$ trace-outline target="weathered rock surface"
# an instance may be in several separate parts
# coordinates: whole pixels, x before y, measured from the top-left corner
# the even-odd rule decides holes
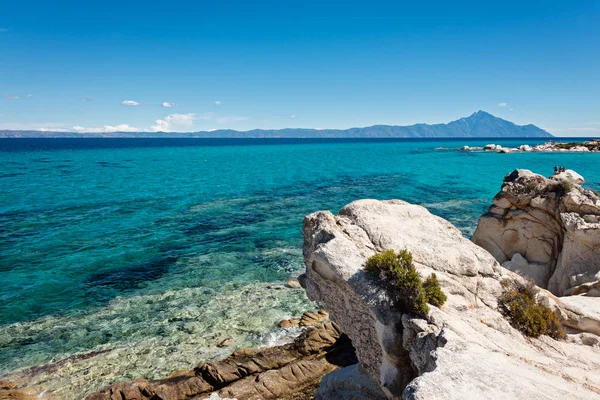
[[[597,285],[600,280],[600,199],[597,194],[580,186],[584,179],[574,171],[569,170],[547,178],[527,170],[516,170],[505,177],[501,190],[494,198],[488,212],[481,217],[473,237],[474,242],[488,251],[507,268],[533,279],[537,285],[559,296],[574,294],[598,295]]]
[[[0,400],[28,400],[43,399],[44,397],[39,391],[34,388],[19,388],[16,384],[12,382],[0,381]]]
[[[316,395],[317,399],[401,398],[408,399],[511,399],[520,398],[543,399],[600,399],[600,352],[593,331],[600,329],[600,321],[597,316],[580,311],[579,304],[565,304],[547,292],[543,293],[557,310],[565,323],[572,327],[588,328],[586,333],[573,329],[567,341],[557,341],[544,336],[537,339],[525,337],[510,325],[497,309],[497,299],[502,290],[500,282],[503,278],[522,279],[512,272],[501,267],[491,254],[462,236],[459,230],[443,219],[432,215],[425,208],[400,201],[360,200],[347,205],[335,216],[329,212],[317,212],[305,218],[303,227],[306,276],[301,279],[310,298],[324,303],[332,318],[351,339],[357,351],[360,366],[343,370],[324,378]],[[385,249],[412,251],[416,268],[424,278],[434,271],[449,299],[441,309],[432,306],[427,320],[401,314],[390,308],[385,293],[366,276],[363,267],[368,256]],[[354,384],[368,378],[372,384]]]
[[[239,400],[246,400],[299,398],[297,394],[308,388],[314,390],[322,376],[328,373],[357,362],[352,345],[346,335],[342,334],[335,323],[328,322],[306,330],[292,343],[281,346],[259,349],[246,349],[237,351],[227,358],[221,361],[205,363],[193,370],[181,371],[161,380],[151,381],[140,379],[113,385],[87,397],[87,400],[160,400],[208,399],[217,395],[222,398],[235,398]]]

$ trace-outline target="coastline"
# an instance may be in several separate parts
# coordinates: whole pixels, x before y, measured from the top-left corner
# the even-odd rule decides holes
[[[502,153],[531,152],[549,152],[596,153],[600,152],[600,140],[596,139],[580,142],[571,142],[563,143],[561,139],[558,141],[554,140],[541,144],[532,146],[527,144],[523,144],[516,147],[503,147],[503,146],[491,143],[481,147],[471,147],[466,145],[461,147],[461,151],[478,151]]]
[[[48,228],[61,229],[67,224],[78,236],[73,248],[58,247],[51,257],[29,258],[47,267],[65,255],[69,256],[71,270],[58,270],[53,276],[64,279],[87,272],[75,269],[87,259],[115,260],[106,275],[91,275],[97,280],[82,280],[85,296],[109,289],[131,282],[131,290],[112,298],[102,313],[77,314],[77,323],[54,313],[13,325],[9,328],[27,330],[27,335],[9,333],[1,337],[14,339],[3,348],[6,369],[32,355],[45,357],[48,361],[27,363],[28,366],[47,365],[65,359],[63,373],[55,375],[55,387],[71,384],[85,386],[98,375],[104,385],[114,376],[121,380],[145,377],[157,379],[178,370],[193,368],[200,360],[226,356],[237,346],[267,345],[279,319],[295,317],[307,309],[304,293],[274,304],[296,307],[296,311],[267,316],[258,307],[268,308],[269,291],[284,296],[296,290],[266,288],[279,285],[300,270],[299,227],[302,216],[317,209],[337,209],[351,199],[370,197],[401,198],[427,205],[432,212],[451,221],[470,237],[484,208],[497,191],[497,181],[515,161],[508,157],[489,157],[483,154],[455,151],[441,153],[433,150],[439,140],[393,140],[377,142],[316,145],[246,147],[236,146],[184,148],[169,147],[168,155],[163,148],[110,151],[95,148],[69,152],[56,150],[1,153],[6,165],[22,175],[3,178],[12,191],[5,207],[2,229],[24,235],[11,238],[16,246],[52,245],[50,241],[32,235],[22,227],[35,222],[30,216],[43,212],[46,224],[35,228],[41,234]],[[156,264],[119,257],[129,254],[119,243],[145,250],[160,250],[159,256],[181,255],[164,273],[142,282],[143,273],[152,273]],[[36,307],[47,305],[36,296],[47,286],[46,275],[34,275],[41,270],[15,258],[13,272],[27,274],[28,280],[10,282],[17,289],[43,284],[39,289],[20,296]],[[230,336],[228,325],[218,329],[222,317],[231,321],[264,320],[258,329],[249,328],[254,338],[264,340],[239,343],[229,348],[216,348],[216,344]],[[94,175],[103,188],[110,188],[110,197],[96,190],[85,192],[91,201],[75,204],[62,183],[87,180]],[[241,290],[246,279],[282,282],[259,284],[246,300],[239,295],[217,297],[216,307],[204,300],[224,287],[219,277],[231,283],[229,294]],[[20,194],[35,193],[34,183],[38,178],[58,188],[46,205],[29,201]],[[572,152],[563,163],[589,177],[595,177],[593,158],[579,157]],[[549,171],[556,162],[531,152],[518,159],[526,166],[541,163]],[[257,165],[264,160],[300,172],[265,175]],[[186,287],[191,280],[205,285],[218,278],[213,292]],[[195,331],[193,317],[213,325],[203,344],[203,327]],[[112,223],[90,227],[100,215],[104,221],[110,214]],[[105,258],[87,251],[105,247],[108,251]],[[86,380],[77,380],[73,370],[87,371]],[[72,348],[68,338],[80,337],[82,342]],[[335,160],[325,172],[321,167],[323,160]],[[129,343],[124,339],[114,343],[119,334],[132,337]],[[132,242],[136,238],[158,238],[150,242]],[[89,232],[101,233],[102,237],[81,237]],[[26,303],[17,298],[10,304],[21,307]],[[455,148],[458,139],[440,145]],[[108,340],[97,349],[95,340]],[[133,218],[137,212],[144,213],[144,219]],[[213,308],[214,315],[207,318],[205,312]],[[146,257],[151,261],[155,254],[147,252]],[[144,225],[126,226],[144,220]],[[212,355],[201,349],[214,348]],[[591,181],[590,187],[599,188],[598,183]],[[143,175],[151,167],[154,174]],[[469,171],[477,171],[477,175],[465,175]],[[144,175],[144,182],[133,179]],[[78,289],[79,282],[68,286]],[[213,163],[205,168],[207,158]],[[88,353],[90,358],[77,358]],[[96,369],[93,360],[100,360]]]

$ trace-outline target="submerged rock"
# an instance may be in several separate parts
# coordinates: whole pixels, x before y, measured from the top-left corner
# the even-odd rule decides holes
[[[400,201],[359,200],[346,206],[336,216],[326,211],[314,213],[305,218],[303,227],[306,274],[302,281],[310,298],[325,304],[331,317],[352,340],[359,360],[359,365],[325,377],[315,399],[455,399],[576,398],[585,399],[600,398],[600,349],[593,339],[600,330],[600,316],[582,313],[577,305],[564,303],[547,292],[541,293],[559,313],[563,322],[586,329],[589,333],[570,334],[567,341],[556,341],[548,337],[530,338],[513,328],[498,310],[497,299],[502,291],[500,281],[505,278],[523,280],[519,276],[501,267],[491,254],[462,236],[459,230],[443,219],[429,213],[425,208]],[[448,300],[442,308],[433,307],[425,320],[391,309],[385,292],[365,274],[364,267],[367,258],[383,249],[409,250],[419,273],[425,277],[435,272]]]
[[[539,287],[546,288],[556,295],[581,294],[596,295],[595,284],[600,281],[600,199],[597,194],[580,186],[585,180],[573,170],[567,170],[548,178],[535,174],[528,170],[516,170],[505,177],[501,190],[494,198],[488,212],[481,217],[473,237],[474,242],[488,251],[507,268],[533,279]]]
[[[226,398],[242,400],[299,398],[294,394],[301,393],[309,387],[313,391],[323,375],[336,370],[356,363],[353,347],[346,335],[342,334],[335,323],[329,322],[309,329],[299,336],[293,343],[269,348],[238,350],[224,360],[204,363],[192,370],[180,371],[164,379],[152,381],[140,379],[113,385],[87,397],[86,400],[170,400]]]

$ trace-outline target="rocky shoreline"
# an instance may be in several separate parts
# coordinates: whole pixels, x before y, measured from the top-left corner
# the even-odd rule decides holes
[[[472,241],[464,237],[456,227],[422,207],[398,200],[359,200],[344,206],[336,216],[325,210],[307,216],[303,223],[305,274],[285,285],[290,288],[304,287],[309,298],[327,308],[279,322],[280,329],[302,331],[294,341],[280,346],[238,350],[222,360],[203,362],[195,368],[176,372],[163,379],[138,379],[114,384],[88,396],[86,400],[179,400],[230,399],[245,400],[278,399],[290,400],[401,399],[411,400],[536,398],[600,399],[600,216],[600,195],[581,186],[585,179],[570,169],[547,178],[527,170],[516,170],[506,176],[487,213],[481,217]],[[365,273],[366,259],[383,250],[410,251],[417,273],[423,277],[435,274],[448,301],[442,306],[429,305],[428,315],[415,316],[393,307],[388,292]],[[499,301],[506,279],[524,285],[531,279],[540,289],[537,298],[553,310],[566,334],[555,340],[549,336],[527,337],[500,311]],[[31,386],[25,376],[22,381],[0,382],[0,399],[59,399],[41,387]],[[225,338],[218,345],[230,346]]]
[[[532,146],[525,144],[512,148],[494,144],[488,144],[482,147],[471,147],[466,145],[461,147],[461,151],[480,151],[502,153],[531,152],[575,152],[579,153],[594,152],[600,152],[600,140],[593,140],[582,142],[570,142],[564,143],[560,141],[557,142],[553,140],[542,144]]]
[[[314,312],[304,312],[301,317],[281,321],[278,326],[292,331],[299,330],[300,334],[290,342],[282,345],[260,348],[249,348],[237,350],[223,360],[205,362],[190,370],[177,371],[162,379],[150,380],[141,378],[111,385],[85,398],[89,400],[141,400],[218,399],[222,398],[307,400],[312,398],[321,378],[326,374],[357,363],[355,352],[348,337],[342,333],[337,325],[329,320],[329,314],[321,309]],[[31,378],[41,373],[48,373],[64,367],[79,358],[93,358],[96,354],[87,354],[66,359],[53,364],[36,367],[14,381],[0,381],[0,400],[58,399],[63,397],[44,389],[43,385],[31,385]],[[298,287],[298,281],[288,281],[287,286]],[[230,345],[225,338],[218,346],[226,347]]]

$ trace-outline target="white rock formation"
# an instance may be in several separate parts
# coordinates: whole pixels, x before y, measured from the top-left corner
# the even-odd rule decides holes
[[[549,289],[553,293],[560,296],[573,293],[575,287],[580,287],[576,294],[584,293],[583,288],[593,289],[595,283],[600,282],[600,198],[594,192],[582,188],[579,184],[584,182],[582,176],[571,170],[555,175],[548,179],[527,170],[516,170],[505,177],[501,191],[495,196],[487,213],[481,217],[473,237],[474,242],[490,252],[505,267],[533,279],[538,286]],[[593,290],[587,292],[589,296],[596,295],[597,291]],[[515,262],[514,257],[521,257],[525,259]]]
[[[567,341],[556,341],[547,337],[535,339],[525,337],[511,326],[497,310],[497,299],[502,290],[500,282],[503,278],[523,279],[499,265],[491,254],[462,236],[459,230],[444,219],[431,215],[425,208],[400,201],[360,200],[347,205],[335,216],[328,212],[317,212],[306,217],[303,227],[306,274],[302,281],[310,298],[324,303],[331,317],[352,340],[360,362],[358,367],[325,378],[315,398],[323,400],[354,399],[378,399],[384,396],[391,399],[600,399],[600,349],[597,336],[600,332],[600,316],[582,311],[586,304],[566,304],[544,291],[566,325],[574,328]],[[423,278],[435,272],[449,301],[440,309],[432,306],[427,320],[404,315],[389,307],[386,295],[365,273],[363,268],[367,258],[383,249],[407,249],[412,252],[415,265]],[[357,384],[366,376],[381,387],[384,394],[378,394],[371,384]]]
[[[550,179],[561,181],[561,180],[565,180],[571,182],[571,183],[580,185],[584,183],[586,181],[585,180],[581,175],[574,171],[570,169],[564,171],[557,174],[551,176]]]

